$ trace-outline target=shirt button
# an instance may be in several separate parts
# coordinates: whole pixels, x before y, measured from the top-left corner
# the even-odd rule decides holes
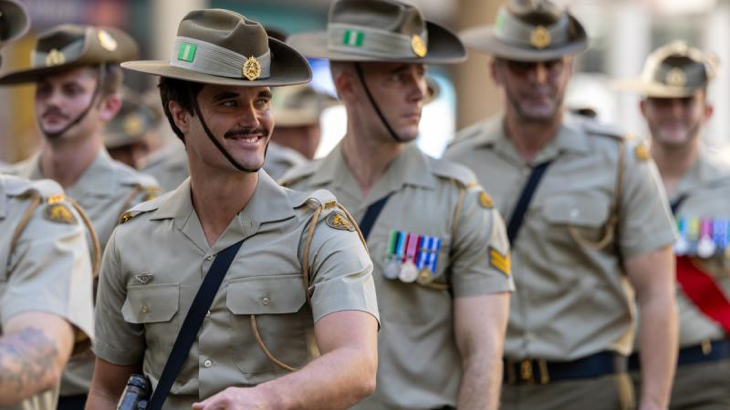
[[[151,310],[150,309],[147,305],[143,305],[141,309],[141,310],[143,313],[147,313]]]
[[[270,299],[268,297],[264,297],[263,296],[262,301],[263,306],[268,306],[270,302]]]
[[[208,359],[204,361],[204,365],[206,368],[210,368],[212,365],[212,361]]]
[[[212,255],[207,257],[204,259],[207,261],[212,261],[214,258],[214,256]]]
[[[208,317],[212,316],[211,315],[211,313],[209,309],[208,311],[207,311],[205,316]]]

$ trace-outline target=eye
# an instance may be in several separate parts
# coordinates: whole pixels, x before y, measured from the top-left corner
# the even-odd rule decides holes
[[[238,107],[238,102],[234,100],[228,100],[220,103],[221,106],[228,108],[234,108]]]
[[[270,99],[268,98],[259,98],[254,101],[254,106],[258,109],[263,110],[268,108],[270,103]]]

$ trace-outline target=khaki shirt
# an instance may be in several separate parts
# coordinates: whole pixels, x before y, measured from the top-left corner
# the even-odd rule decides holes
[[[0,334],[10,318],[25,312],[45,312],[60,316],[75,327],[77,344],[74,351],[84,346],[88,348],[88,343],[93,336],[92,323],[92,273],[83,226],[79,216],[71,206],[62,199],[63,190],[57,184],[48,180],[33,182],[6,175],[0,175],[0,267]],[[13,410],[55,410],[59,388],[55,388],[6,409]],[[43,202],[31,215],[27,224],[11,250],[11,242],[15,232],[30,206],[33,196],[40,196]],[[54,209],[67,218],[55,218],[49,213]]]
[[[676,235],[656,167],[649,158],[647,149],[635,141],[626,141],[623,185],[618,206],[619,221],[613,241],[600,250],[579,246],[569,231],[569,226],[586,240],[598,242],[602,237],[614,198],[622,138],[616,132],[589,120],[565,120],[555,138],[542,150],[531,165],[522,160],[505,134],[500,117],[476,125],[463,131],[444,157],[470,167],[487,190],[494,195],[496,205],[504,215],[511,215],[534,164],[553,159],[533,197],[520,232],[512,250],[514,275],[518,291],[511,297],[510,316],[504,354],[514,360],[529,357],[560,361],[572,360],[607,350],[630,354],[635,328],[633,296],[621,262],[673,243]]]
[[[383,327],[379,335],[379,367],[376,392],[354,408],[361,409],[376,409],[393,408],[425,409],[455,406],[462,374],[461,357],[455,342],[453,298],[512,291],[513,286],[508,267],[503,271],[505,266],[490,258],[490,252],[494,251],[508,259],[509,250],[502,219],[469,170],[458,165],[427,157],[412,143],[388,168],[367,197],[363,197],[358,184],[345,162],[339,145],[325,158],[294,169],[281,180],[282,184],[297,189],[329,189],[350,210],[357,221],[361,221],[368,207],[391,193],[367,240],[373,262]],[[391,234],[394,230],[441,238],[434,281],[450,288],[441,290],[384,278],[383,273],[388,261],[388,251]],[[464,198],[458,216],[456,210],[462,193]]]
[[[291,366],[300,367],[311,359],[305,336],[317,321],[328,314],[348,310],[364,311],[378,317],[370,259],[357,233],[347,229],[343,213],[335,208],[334,196],[324,191],[306,194],[285,189],[278,185],[262,170],[254,194],[244,209],[235,217],[215,244],[210,248],[191,200],[190,181],[186,180],[174,191],[130,210],[130,219],[115,230],[104,255],[96,310],[97,356],[117,365],[143,364],[144,372],[156,386],[174,342],[196,294],[217,253],[241,240],[245,240],[223,282],[187,360],[173,386],[164,409],[188,409],[193,403],[233,386],[252,386],[288,374],[267,359],[253,335],[249,317],[256,315],[263,342],[276,358]],[[316,226],[308,255],[311,299],[311,309],[307,304],[302,274],[302,256],[309,226],[315,207],[326,206]]]
[[[289,147],[270,141],[268,147],[266,156],[263,168],[273,179],[277,180],[283,176],[289,169],[307,162],[307,158],[297,151]]]
[[[730,165],[722,161],[718,155],[706,149],[702,149],[698,158],[689,171],[680,181],[670,196],[671,203],[686,195],[677,210],[675,218],[687,220],[697,218],[725,219],[726,223],[730,220],[730,209],[727,202],[730,197]],[[703,313],[684,293],[678,284],[677,298],[680,318],[680,346],[684,347],[697,345],[706,340],[716,340],[726,337],[722,327]],[[714,256],[706,258],[696,258],[703,270],[709,274],[728,299],[730,299],[730,253],[725,253],[720,249]]]
[[[153,176],[159,183],[161,188],[166,192],[174,190],[186,179],[190,176],[189,164],[184,145],[180,141],[175,141],[158,151],[153,153],[145,159],[145,164],[142,169],[143,173]]]
[[[113,230],[118,224],[121,213],[139,203],[152,198],[160,193],[156,181],[151,177],[140,173],[110,157],[106,150],[102,149],[96,158],[73,185],[66,190],[66,194],[81,206],[89,218],[103,250]],[[93,373],[94,358],[89,354],[84,357],[78,357],[69,362],[63,376],[61,391],[62,396],[88,393]],[[33,180],[44,178],[40,165],[40,154],[36,154],[28,160],[15,165],[8,169],[8,173]]]

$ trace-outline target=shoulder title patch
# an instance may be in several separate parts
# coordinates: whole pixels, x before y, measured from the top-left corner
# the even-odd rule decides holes
[[[511,258],[509,254],[505,255],[494,248],[490,246],[489,249],[489,253],[490,265],[499,271],[508,276],[510,275],[511,269]]]
[[[68,206],[64,203],[58,201],[52,202],[50,197],[47,205],[44,210],[44,216],[47,220],[58,223],[72,224],[76,224],[77,220]]]
[[[324,204],[324,210],[329,210],[335,208],[337,204],[336,201],[331,201]]]
[[[342,214],[338,212],[332,212],[326,219],[327,225],[334,229],[341,230],[354,231],[355,229],[354,227],[347,217]]]
[[[482,191],[479,194],[479,202],[480,206],[486,209],[490,209],[494,207],[494,203],[492,199],[486,192]]]
[[[649,153],[648,149],[645,144],[644,145],[643,143],[636,146],[634,151],[637,158],[638,159],[642,161],[645,161],[649,159]]]

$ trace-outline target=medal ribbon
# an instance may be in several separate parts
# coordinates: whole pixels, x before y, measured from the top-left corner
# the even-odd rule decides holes
[[[433,240],[433,238],[429,236],[423,235],[421,238],[419,249],[419,253],[417,257],[417,261],[416,265],[419,270],[423,269],[426,265],[431,254],[428,252],[430,244]]]
[[[712,232],[714,242],[721,250],[725,250],[727,246],[727,229],[726,220],[722,219],[714,219],[713,222]]]
[[[438,261],[438,252],[440,248],[441,244],[441,238],[436,237],[432,243],[432,246],[430,247],[431,259],[429,265],[429,269],[435,274]]]
[[[405,262],[411,261],[411,262],[415,263],[415,259],[418,247],[419,239],[419,235],[411,233],[408,233],[408,243],[405,258]]]

